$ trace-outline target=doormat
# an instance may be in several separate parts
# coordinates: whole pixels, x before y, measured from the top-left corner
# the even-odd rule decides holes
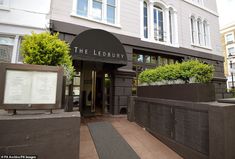
[[[110,123],[106,122],[96,122],[94,123],[89,123],[88,126],[90,132],[96,147],[97,152],[99,157],[99,159],[140,159],[140,158],[136,153],[129,145],[124,139]]]

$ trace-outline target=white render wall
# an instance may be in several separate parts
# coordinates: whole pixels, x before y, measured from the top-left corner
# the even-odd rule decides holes
[[[28,34],[32,32],[32,31],[39,32],[44,31],[49,25],[49,21],[48,17],[50,10],[50,5],[51,1],[49,0],[9,0],[9,5],[7,9],[1,9],[0,7],[0,33],[16,34],[23,35],[26,33]]]
[[[149,0],[152,1],[158,2],[160,1],[164,3],[169,6],[173,6],[177,11],[178,35],[179,47],[182,47],[218,55],[222,55],[222,52],[220,50],[220,45],[219,22],[217,13],[216,0],[204,0],[204,6],[202,7],[192,4],[190,0]],[[52,0],[52,10],[51,19],[83,26],[102,29],[112,32],[139,38],[141,38],[141,22],[142,12],[140,6],[140,2],[144,0],[119,0],[120,14],[120,27],[116,27],[96,22],[82,18],[77,17],[72,15],[73,11],[73,0]],[[209,49],[191,45],[190,19],[189,19],[192,14],[196,17],[200,17],[207,20],[209,24],[210,32],[210,40],[211,46]]]
[[[4,6],[0,6],[0,38],[9,37],[14,38],[14,44],[12,45],[13,49],[11,53],[11,63],[16,63],[21,62],[21,60],[19,54],[19,50],[22,37],[23,36],[27,34],[31,34],[32,32],[39,33],[45,31],[46,31],[49,26],[49,20],[50,8],[51,0],[3,0],[6,1],[8,5]]]

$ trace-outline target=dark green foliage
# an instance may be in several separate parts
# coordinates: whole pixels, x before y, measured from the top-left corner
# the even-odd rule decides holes
[[[143,71],[139,76],[139,79],[141,83],[146,83],[148,84],[165,80],[166,81],[182,80],[186,83],[189,83],[190,79],[194,79],[194,82],[201,83],[206,83],[211,81],[213,77],[214,69],[212,65],[204,64],[197,60],[190,60],[190,61],[179,63],[162,66],[156,68]]]
[[[74,74],[74,69],[72,65],[72,62],[70,54],[70,48],[68,44],[58,38],[59,33],[51,35],[48,31],[43,33],[37,34],[36,33],[32,33],[32,35],[25,35],[22,42],[20,50],[24,60],[23,62],[29,64],[45,65],[52,66],[63,66],[64,68],[65,75],[67,76],[67,79],[71,79]]]

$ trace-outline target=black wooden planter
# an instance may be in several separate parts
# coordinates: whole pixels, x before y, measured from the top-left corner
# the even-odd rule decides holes
[[[211,84],[190,83],[192,84],[174,84],[170,85],[152,86],[154,85],[148,86],[139,86],[137,90],[137,96],[139,97],[156,98],[167,99],[178,100],[187,101],[200,102],[204,102],[215,101],[215,90],[214,85],[210,83]]]

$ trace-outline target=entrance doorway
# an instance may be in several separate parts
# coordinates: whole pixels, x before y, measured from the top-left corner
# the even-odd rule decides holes
[[[110,88],[111,83],[110,76],[108,72],[104,70],[103,65],[102,63],[83,62],[82,64],[81,75],[81,80],[82,84],[80,90],[81,88],[81,94],[80,109],[83,116],[88,116],[101,115],[109,112],[110,98],[110,92],[111,86]]]

